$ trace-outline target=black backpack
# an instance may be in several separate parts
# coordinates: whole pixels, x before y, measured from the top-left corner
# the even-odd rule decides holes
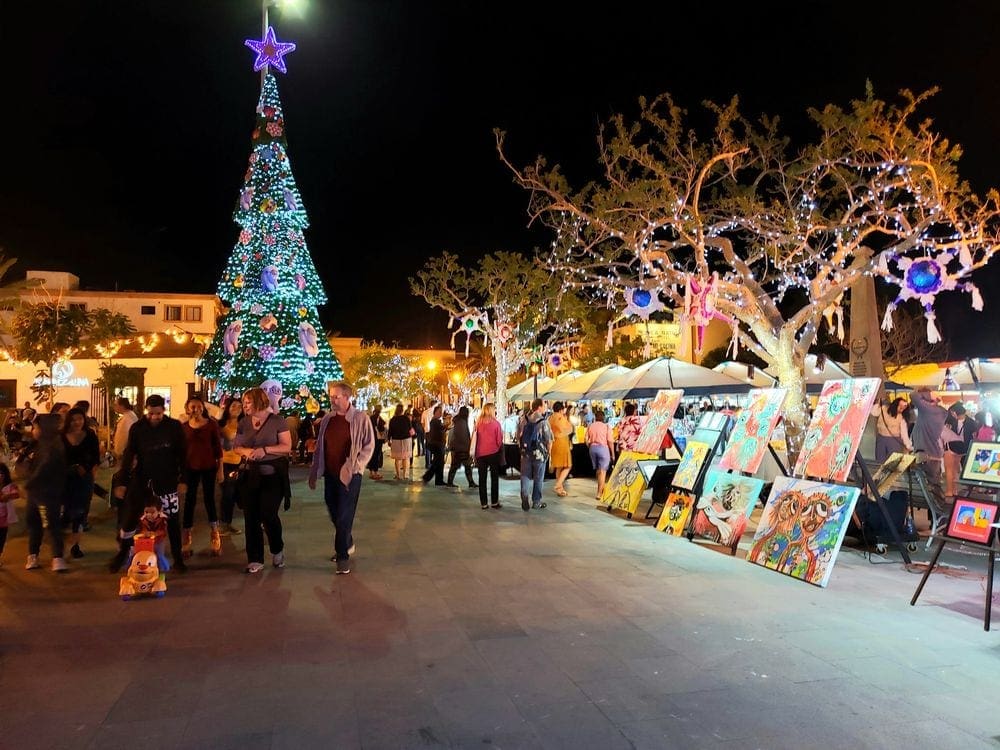
[[[520,439],[520,448],[523,455],[535,456],[540,447],[539,442],[539,432],[541,428],[542,418],[534,422],[527,418],[525,424],[521,432]]]

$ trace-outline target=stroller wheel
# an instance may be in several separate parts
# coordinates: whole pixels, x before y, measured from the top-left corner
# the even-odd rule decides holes
[[[879,554],[884,554],[887,550],[887,546],[884,544],[876,544],[875,547],[875,551]]]

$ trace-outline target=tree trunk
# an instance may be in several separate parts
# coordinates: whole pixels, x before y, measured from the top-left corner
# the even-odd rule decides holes
[[[788,468],[790,473],[795,464],[804,439],[810,418],[805,388],[804,355],[796,349],[795,342],[783,336],[779,343],[778,351],[775,357],[776,367],[780,386],[788,390],[783,411],[787,450]]]

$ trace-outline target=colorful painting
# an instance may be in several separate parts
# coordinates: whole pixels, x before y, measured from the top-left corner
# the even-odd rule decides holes
[[[702,492],[696,504],[693,530],[695,534],[707,537],[727,546],[734,546],[741,538],[764,484],[764,480],[721,471],[717,469],[712,469],[707,472]]]
[[[664,437],[671,426],[673,418],[684,392],[683,390],[659,390],[655,398],[648,406],[646,419],[641,432],[633,448],[635,452],[651,454],[658,457]]]
[[[600,501],[613,510],[622,510],[629,514],[635,513],[646,486],[646,480],[638,465],[639,460],[655,459],[655,456],[629,451],[623,451],[618,457],[611,475],[606,484]]]
[[[761,516],[747,560],[754,563],[819,586],[826,586],[847,529],[853,509],[859,495],[859,488],[813,481],[791,477],[778,477],[775,481]]]
[[[962,480],[992,485],[1000,485],[1000,444],[994,443],[973,441],[970,446],[962,473]]]
[[[672,482],[672,486],[693,491],[702,467],[710,451],[710,446],[706,443],[690,440],[687,444],[679,465]]]
[[[671,491],[666,500],[662,511],[657,521],[655,528],[659,531],[664,531],[674,536],[682,536],[694,505],[694,496],[687,493]]]
[[[977,501],[966,498],[957,497],[954,503],[945,536],[982,545],[990,546],[995,530],[991,525],[997,523],[997,518],[1000,507],[993,503]]]
[[[826,381],[809,425],[793,473],[799,476],[826,480],[843,482],[847,480],[849,473],[881,382],[879,378],[858,378]]]
[[[755,389],[750,391],[748,404],[740,413],[737,418],[724,453],[720,459],[719,468],[726,470],[739,471],[752,474],[757,471],[767,450],[770,438],[781,416],[781,409],[787,395],[787,390],[779,388],[771,389]]]
[[[880,496],[885,496],[898,479],[912,466],[916,459],[916,454],[906,454],[897,452],[889,455],[875,473],[872,478]]]

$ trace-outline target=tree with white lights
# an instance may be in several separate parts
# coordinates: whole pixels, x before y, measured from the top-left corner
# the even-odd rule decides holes
[[[412,293],[449,315],[451,325],[458,324],[453,336],[465,333],[467,346],[472,336],[481,335],[490,352],[495,370],[495,399],[498,415],[506,415],[506,392],[511,375],[531,362],[533,350],[539,357],[557,345],[577,327],[573,295],[564,293],[561,282],[547,271],[517,253],[498,252],[484,257],[473,267],[462,266],[456,256],[449,253],[430,259],[410,282]]]
[[[936,295],[944,291],[966,291],[978,310],[983,300],[969,276],[987,263],[998,247],[998,194],[993,190],[982,200],[958,177],[960,149],[933,131],[929,120],[917,120],[917,109],[934,90],[918,96],[904,90],[897,105],[877,100],[870,91],[847,108],[831,105],[808,113],[818,132],[814,141],[796,149],[779,131],[777,118],[763,117],[754,122],[739,114],[737,99],[724,106],[706,104],[715,121],[712,133],[703,140],[685,124],[685,114],[668,95],[640,101],[641,114],[634,124],[618,114],[602,127],[598,139],[602,177],[575,190],[556,166],[550,167],[542,157],[524,168],[514,166],[505,153],[504,133],[497,132],[497,150],[518,184],[530,191],[529,216],[555,230],[556,237],[545,259],[549,268],[609,306],[634,315],[664,302],[685,322],[700,332],[715,318],[732,325],[733,345],[746,347],[766,361],[792,395],[786,403],[790,446],[795,451],[807,420],[803,363],[821,325],[843,309],[850,287],[866,275],[876,275],[899,289],[882,323],[889,330],[895,306],[916,299],[923,308],[929,340],[939,339],[934,310]]]

